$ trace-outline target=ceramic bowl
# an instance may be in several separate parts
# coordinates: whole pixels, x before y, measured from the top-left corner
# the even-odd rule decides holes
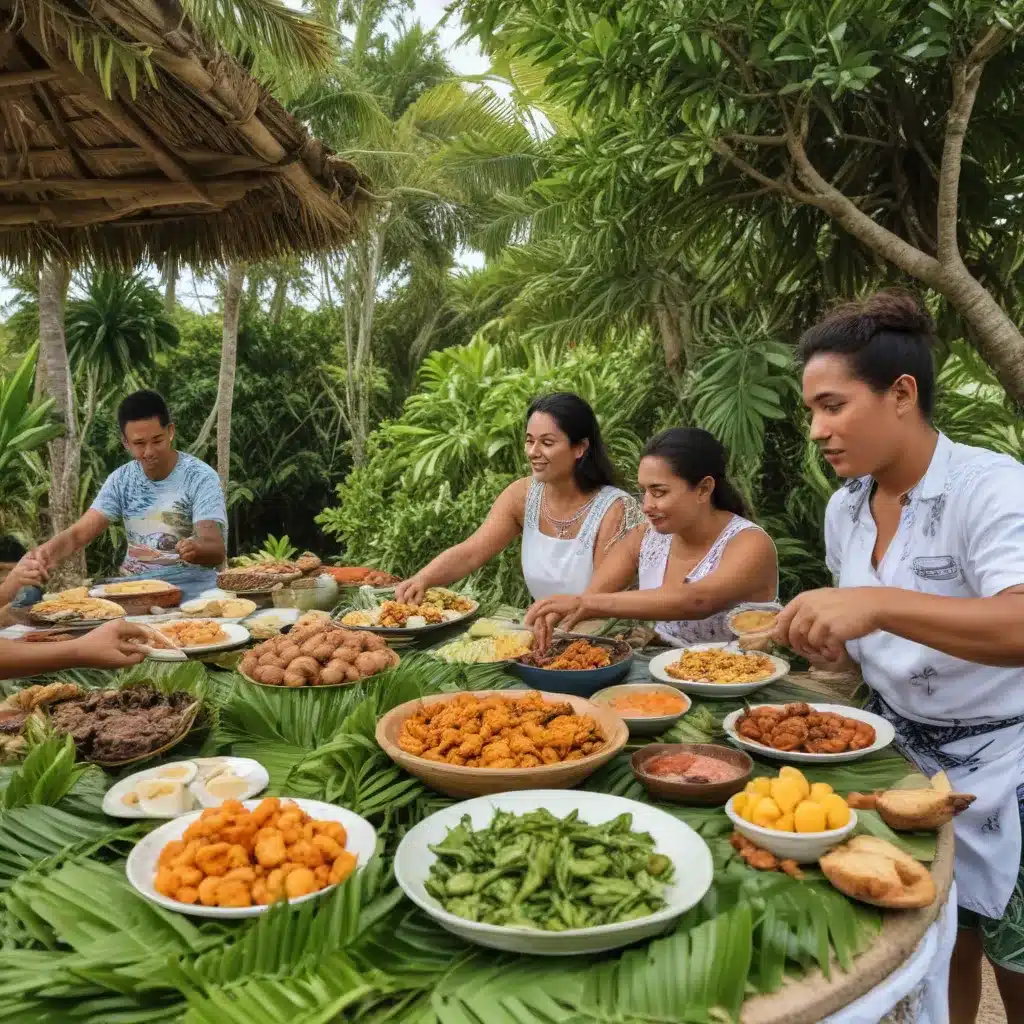
[[[855,830],[857,823],[857,812],[852,810],[850,821],[840,829],[809,833],[796,833],[763,828],[745,820],[734,809],[732,796],[724,808],[736,830],[756,845],[771,852],[781,859],[791,859],[800,864],[814,863],[829,850],[845,841]]]
[[[702,806],[720,806],[743,789],[750,777],[753,769],[753,762],[749,755],[730,747],[713,744],[662,743],[646,745],[632,755],[631,766],[637,779],[653,797],[660,800]],[[673,781],[646,772],[645,765],[657,756],[680,753],[699,754],[714,758],[737,767],[741,771],[737,778],[722,782],[707,784]]]
[[[444,928],[469,942],[495,949],[534,955],[560,956],[593,953],[620,948],[664,933],[688,909],[700,901],[712,883],[713,865],[709,847],[694,830],[664,810],[625,798],[601,793],[540,790],[497,794],[448,806],[420,822],[404,836],[395,854],[394,870],[397,883],[414,903]],[[543,807],[561,819],[574,811],[584,823],[601,824],[625,813],[631,815],[633,829],[651,834],[657,851],[671,858],[675,868],[674,879],[665,892],[666,907],[648,916],[594,927],[569,929],[559,932],[475,922],[447,912],[424,886],[436,856],[429,847],[440,842],[468,815],[474,829],[486,828],[498,809],[521,815]]]
[[[631,669],[634,655],[632,650],[626,642],[584,634],[558,633],[555,640],[586,640],[593,645],[610,648],[618,659],[606,667],[583,670],[555,670],[527,665],[517,661],[511,663],[509,669],[530,687],[544,692],[570,694],[585,698],[625,678]]]
[[[689,710],[692,702],[688,696],[675,688],[662,683],[626,683],[604,688],[594,693],[590,699],[598,704],[608,706],[626,722],[631,735],[642,736],[654,736],[661,735]],[[616,698],[635,693],[653,692],[669,694],[683,701],[682,709],[677,713],[666,715],[638,715],[619,712],[610,702]]]

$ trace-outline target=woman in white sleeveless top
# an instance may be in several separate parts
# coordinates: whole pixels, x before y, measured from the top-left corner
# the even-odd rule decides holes
[[[610,552],[582,595],[557,595],[535,603],[526,619],[537,629],[539,643],[546,643],[554,626],[569,629],[583,619],[602,616],[655,621],[659,638],[673,646],[734,639],[726,626],[727,613],[739,603],[776,600],[778,582],[777,551],[768,535],[746,517],[742,500],[726,476],[726,454],[722,445],[708,432],[692,428],[673,428],[652,439],[645,448],[638,473],[648,525],[635,530]],[[625,591],[639,577],[639,591]]]
[[[522,535],[522,566],[527,587],[535,600],[557,594],[581,594],[589,585],[596,567],[601,567],[613,544],[642,520],[642,514],[633,498],[612,485],[614,471],[603,445],[594,411],[581,397],[570,393],[556,393],[534,400],[527,413],[526,450],[533,476],[513,482],[498,498],[482,526],[465,541],[445,551],[409,579],[396,586],[396,600],[417,604],[429,587],[446,585],[471,574]]]

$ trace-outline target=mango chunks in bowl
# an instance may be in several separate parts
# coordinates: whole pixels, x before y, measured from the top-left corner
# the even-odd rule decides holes
[[[843,828],[851,821],[851,811],[847,801],[826,783],[810,783],[796,767],[784,766],[775,778],[759,777],[750,781],[742,792],[733,797],[732,808],[744,820],[759,827],[784,832],[808,833],[823,832]]]

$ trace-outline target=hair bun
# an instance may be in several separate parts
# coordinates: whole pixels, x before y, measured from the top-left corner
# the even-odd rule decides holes
[[[864,301],[860,308],[862,314],[874,321],[875,331],[893,331],[923,336],[931,343],[934,339],[934,323],[931,317],[913,294],[899,289],[891,289],[877,292]]]

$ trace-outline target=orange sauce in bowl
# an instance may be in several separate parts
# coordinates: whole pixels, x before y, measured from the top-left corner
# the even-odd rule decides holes
[[[608,702],[613,709],[624,717],[655,717],[681,714],[687,708],[684,697],[655,690],[649,691],[634,691],[611,698]]]

